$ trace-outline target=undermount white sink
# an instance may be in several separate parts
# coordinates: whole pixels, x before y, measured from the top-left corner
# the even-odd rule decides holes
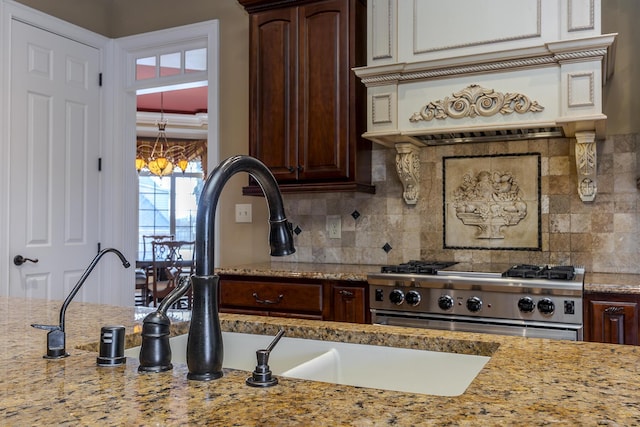
[[[488,356],[482,356],[368,345],[283,337],[272,351],[268,362],[274,375],[315,381],[396,391],[446,396],[456,396],[463,393],[490,359]],[[252,372],[256,364],[256,350],[266,348],[272,340],[273,336],[239,333],[223,332],[224,356],[222,367]],[[186,350],[187,334],[171,338],[172,363],[186,363]],[[140,347],[134,347],[125,351],[125,356],[138,358]]]

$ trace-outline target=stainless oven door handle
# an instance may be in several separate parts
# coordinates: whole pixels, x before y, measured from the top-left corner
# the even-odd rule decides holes
[[[500,324],[472,321],[451,321],[434,319],[423,317],[419,318],[381,314],[372,311],[372,323],[393,326],[414,327],[441,330],[457,331],[475,333],[484,333],[537,338],[563,339],[568,340],[582,340],[582,326],[578,325],[565,325],[561,328],[537,326],[525,326],[505,324]]]

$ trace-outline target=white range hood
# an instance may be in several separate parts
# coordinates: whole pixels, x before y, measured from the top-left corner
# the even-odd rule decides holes
[[[419,148],[429,145],[556,137],[575,137],[578,174],[578,191],[583,201],[593,201],[597,192],[596,173],[596,140],[604,138],[606,117],[602,112],[602,87],[613,72],[614,34],[600,35],[600,0],[424,0],[370,0],[368,12],[368,65],[354,70],[367,88],[368,130],[363,136],[377,143],[397,149],[397,169],[404,186],[404,199],[409,204],[416,204],[419,194]]]

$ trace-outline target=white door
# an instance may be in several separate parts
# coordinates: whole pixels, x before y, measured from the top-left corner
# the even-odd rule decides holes
[[[18,255],[39,261],[20,265],[10,264],[9,294],[13,296],[61,299],[67,295],[98,251],[99,233],[99,173],[98,169],[100,140],[99,50],[86,45],[18,21],[11,20],[11,53],[10,165],[9,253],[12,259]],[[76,300],[91,301],[100,297],[95,287],[99,280],[90,276]]]

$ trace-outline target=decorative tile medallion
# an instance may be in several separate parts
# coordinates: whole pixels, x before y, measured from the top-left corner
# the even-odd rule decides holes
[[[541,250],[540,195],[541,157],[539,153],[526,153],[488,156],[443,157],[444,241],[444,248],[467,249],[488,249]]]

